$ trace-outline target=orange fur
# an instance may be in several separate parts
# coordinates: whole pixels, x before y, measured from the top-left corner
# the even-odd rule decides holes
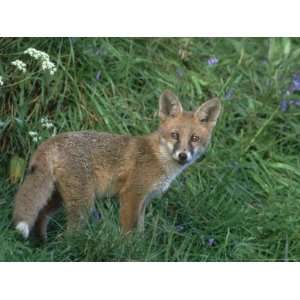
[[[125,233],[131,232],[136,225],[143,229],[145,209],[149,200],[167,190],[173,179],[205,152],[209,143],[212,132],[220,112],[220,102],[215,99],[207,101],[195,112],[184,112],[178,98],[169,91],[165,91],[160,98],[160,114],[161,124],[158,130],[148,135],[137,137],[88,131],[64,133],[49,139],[40,145],[30,161],[29,172],[16,195],[13,216],[15,225],[26,223],[31,232],[33,228],[37,235],[43,239],[47,238],[47,226],[49,217],[63,202],[67,215],[67,229],[71,231],[78,228],[81,222],[92,209],[96,195],[103,196],[108,194],[120,198],[120,224]]]

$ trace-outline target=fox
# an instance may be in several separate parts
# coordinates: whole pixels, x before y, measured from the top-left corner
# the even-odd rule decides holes
[[[210,143],[213,131],[221,111],[220,99],[214,98],[205,102],[194,111],[184,111],[178,96],[170,90],[166,90],[159,96],[159,128],[154,132],[140,136],[123,135],[93,131],[82,131],[61,133],[41,143],[31,157],[25,178],[17,192],[14,200],[13,215],[13,223],[17,231],[26,239],[33,233],[42,241],[47,241],[47,227],[51,216],[63,205],[66,213],[66,229],[68,233],[78,230],[82,223],[93,210],[96,199],[106,196],[116,197],[119,201],[119,220],[122,233],[128,234],[137,228],[140,232],[144,230],[145,209],[151,200],[167,191],[174,179],[189,166],[204,156]]]

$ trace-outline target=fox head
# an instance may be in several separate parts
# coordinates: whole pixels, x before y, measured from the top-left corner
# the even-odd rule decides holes
[[[205,153],[210,141],[213,129],[215,126],[221,110],[221,105],[218,99],[214,98],[202,104],[198,109],[193,112],[185,112],[177,96],[167,89],[160,97],[159,103],[160,129],[159,127],[160,141],[160,146],[163,147],[164,152],[166,152],[178,163],[182,165],[190,164]]]

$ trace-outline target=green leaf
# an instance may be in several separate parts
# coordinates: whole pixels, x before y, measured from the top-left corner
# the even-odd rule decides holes
[[[18,182],[23,176],[24,172],[25,172],[26,162],[24,159],[17,156],[13,156],[10,161],[9,168],[9,177],[10,181],[14,184]]]

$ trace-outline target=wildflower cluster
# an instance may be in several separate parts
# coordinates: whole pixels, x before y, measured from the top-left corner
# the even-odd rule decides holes
[[[41,124],[43,128],[49,129],[54,127],[54,124],[53,123],[49,121],[47,117],[43,117],[42,119],[41,117]]]
[[[42,70],[46,71],[47,70],[49,71],[50,75],[54,75],[57,70],[57,69],[54,63],[50,61],[50,58],[48,54],[42,51],[37,50],[34,48],[29,48],[23,52],[25,53],[23,54],[27,54],[32,57],[36,60],[40,61],[41,63]]]
[[[2,85],[4,84],[2,76],[0,76],[0,86],[4,86]]]
[[[284,98],[282,99],[281,100],[279,105],[281,112],[286,112],[291,106],[295,106],[300,107],[300,100],[298,94],[299,96],[300,88],[300,74],[298,73],[297,73],[292,76],[292,81],[288,89],[285,94]],[[291,96],[295,97],[294,99],[290,99]],[[285,98],[285,96],[288,96],[288,99]]]
[[[15,66],[18,70],[24,73],[26,72],[26,64],[22,61],[17,59],[17,60],[11,62],[11,64]]]
[[[37,60],[46,61],[44,60],[49,60],[50,58],[48,54],[42,51],[37,50],[34,48],[29,48],[23,52],[25,53],[23,54],[27,54]]]
[[[33,139],[31,140],[36,143],[42,140],[43,139],[48,138],[51,134],[51,136],[55,136],[56,134],[56,128],[54,124],[46,117],[42,117],[40,121],[41,125],[41,126],[43,129],[38,132],[36,131],[30,131],[28,132],[29,136]],[[52,129],[52,135],[49,131],[49,129]]]
[[[33,141],[34,142],[36,143],[42,139],[42,137],[38,135],[39,134],[35,131],[29,131],[29,136],[31,136]]]
[[[214,65],[218,64],[219,61],[218,58],[217,58],[213,56],[214,57],[210,57],[207,62],[209,66],[210,65]]]

